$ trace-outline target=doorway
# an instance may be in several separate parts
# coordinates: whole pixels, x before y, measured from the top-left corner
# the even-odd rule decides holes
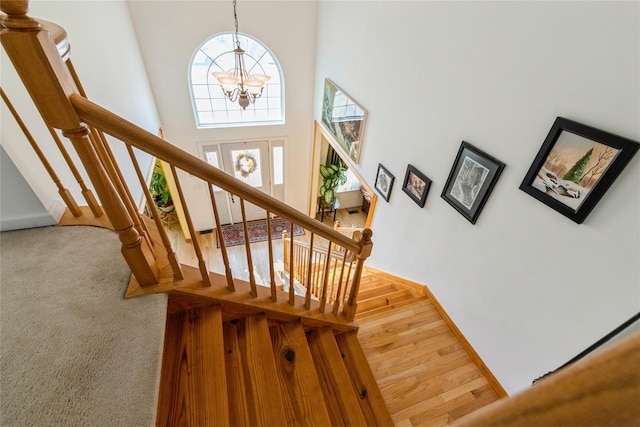
[[[258,140],[234,142],[206,143],[201,144],[204,159],[210,164],[224,171],[228,174],[253,187],[282,201],[284,197],[284,140],[272,140],[264,139]],[[214,185],[213,187],[216,204],[219,208],[219,214],[221,225],[242,222],[242,213],[240,199],[236,196]],[[264,209],[250,203],[244,202],[246,221],[252,221],[266,218],[266,213]]]
[[[319,194],[319,188],[322,182],[322,177],[319,172],[320,164],[335,163],[335,160],[327,159],[333,156],[338,156],[340,160],[348,169],[349,178],[344,193],[338,193],[341,208],[335,218],[341,217],[341,226],[350,226],[349,220],[355,211],[364,216],[364,220],[357,221],[359,229],[364,222],[363,227],[370,227],[375,209],[377,197],[373,189],[360,174],[351,158],[342,152],[340,147],[318,122],[314,120],[314,134],[313,155],[308,216],[315,217],[319,210],[318,198]],[[333,226],[333,213],[329,217],[331,223],[327,225]],[[327,223],[327,215],[325,215],[323,222]]]

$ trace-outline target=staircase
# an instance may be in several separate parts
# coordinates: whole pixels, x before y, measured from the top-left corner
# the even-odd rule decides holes
[[[25,127],[21,126],[68,208],[62,221],[69,225],[100,225],[118,233],[122,255],[133,274],[126,297],[137,297],[162,292],[170,295],[157,425],[269,425],[393,425],[387,406],[399,426],[447,424],[486,403],[491,390],[485,379],[465,366],[478,361],[432,295],[428,294],[413,302],[405,290],[361,275],[373,247],[369,228],[350,238],[213,167],[207,163],[88,100],[72,64],[65,30],[57,25],[29,17],[27,0],[0,0],[0,41],[36,106],[79,187],[87,205],[79,206],[55,170]],[[640,381],[637,371],[640,340],[640,334],[596,358],[549,378],[519,399],[512,399],[471,419],[472,425],[565,424],[570,421],[597,424],[639,423],[637,397]],[[250,281],[238,280],[239,272],[232,269],[219,226],[224,274],[212,273],[191,217],[189,201],[184,198],[180,175],[202,182],[208,190],[214,222],[221,225],[213,191],[214,185],[237,197],[247,236],[246,202],[264,209],[266,219],[278,216],[291,222],[288,250],[291,275],[287,294],[276,284],[272,244],[268,247],[269,287],[257,286],[253,272],[252,243],[244,242]],[[181,263],[173,249],[153,202],[134,148],[167,163],[180,200],[198,267]],[[111,148],[118,144],[128,153],[154,222],[143,216]],[[295,258],[294,226],[301,226],[309,235],[309,253],[314,254],[314,241],[327,240],[326,255],[319,263],[311,256]],[[68,138],[94,189],[89,188],[58,134]],[[306,288],[304,297],[294,294],[293,278]],[[571,398],[574,411],[557,411]],[[599,406],[586,396],[598,396]],[[342,261],[338,261],[331,253],[342,254]],[[614,411],[602,411],[601,407],[616,407]]]
[[[272,426],[377,426],[394,425],[354,331],[336,334],[327,326],[306,328],[300,321],[279,322],[271,320],[263,313],[238,317],[214,304],[172,313],[168,316],[159,397],[157,425]],[[180,310],[185,304],[170,297],[169,310]]]

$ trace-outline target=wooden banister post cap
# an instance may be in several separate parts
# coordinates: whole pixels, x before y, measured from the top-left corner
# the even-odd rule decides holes
[[[25,16],[29,9],[29,4],[27,0],[0,0],[0,9],[8,15],[13,16]]]
[[[0,10],[9,16],[2,22],[2,25],[8,28],[20,28],[24,29],[33,28],[39,28],[40,24],[35,20],[27,16],[27,13],[29,9],[29,4],[28,0],[0,0]]]
[[[354,237],[359,234],[358,239],[361,248],[357,258],[361,259],[365,259],[369,257],[371,253],[373,245],[371,238],[373,233],[371,229],[365,228],[361,233],[354,233]]]

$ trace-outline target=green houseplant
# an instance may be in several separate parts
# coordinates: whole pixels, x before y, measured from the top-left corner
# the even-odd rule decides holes
[[[166,178],[160,165],[159,161],[156,161],[149,186],[150,193],[153,196],[154,202],[159,209],[164,212],[171,212],[175,208],[167,185]]]
[[[320,165],[320,173],[323,179],[323,181],[319,191],[320,195],[323,199],[325,204],[328,206],[332,203],[335,198],[335,189],[339,186],[345,184],[347,179],[345,166],[332,164],[330,165]]]

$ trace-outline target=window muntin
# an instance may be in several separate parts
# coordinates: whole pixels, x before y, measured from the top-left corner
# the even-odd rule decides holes
[[[223,33],[212,37],[206,41],[197,49],[192,58],[189,75],[191,94],[197,128],[253,125],[262,124],[284,124],[284,91],[279,64],[275,58],[267,48],[256,40],[246,35],[238,34],[241,48],[245,51],[245,64],[249,73],[259,73],[271,76],[264,89],[262,96],[244,110],[237,102],[232,102],[226,97],[218,83],[211,73],[215,71],[228,71],[234,67],[234,55],[235,42],[233,33]]]

